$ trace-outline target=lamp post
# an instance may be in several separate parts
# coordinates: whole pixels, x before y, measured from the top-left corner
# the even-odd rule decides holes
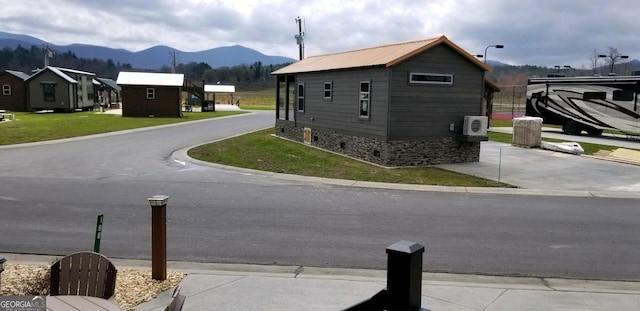
[[[152,209],[152,279],[164,281],[166,278],[166,206],[169,196],[163,195],[154,195],[148,199]]]
[[[484,57],[484,63],[486,63],[487,59],[487,52],[488,48],[493,47],[495,47],[497,49],[503,49],[504,47],[504,45],[503,45],[497,44],[499,45],[490,45],[485,48]]]
[[[626,60],[623,67],[623,71],[622,75],[626,75],[626,71],[627,63]],[[622,54],[621,59],[627,59],[630,57],[627,55],[623,55]]]
[[[608,57],[604,54],[600,54],[599,53],[598,58],[605,58]],[[602,74],[602,69],[601,67],[600,74],[601,76]]]

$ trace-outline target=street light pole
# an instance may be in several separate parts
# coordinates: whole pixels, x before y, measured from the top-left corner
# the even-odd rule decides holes
[[[626,71],[627,63],[626,60],[623,67],[623,71],[622,75],[626,75]],[[622,54],[621,59],[627,59],[630,57],[627,55],[623,55]]]
[[[598,58],[605,58],[608,56],[604,54],[600,54],[599,53]],[[600,74],[601,76],[602,74],[602,69],[601,67]]]
[[[499,45],[490,45],[485,48],[484,57],[484,63],[486,63],[487,59],[487,52],[488,48],[493,47],[495,47],[497,49],[503,49],[504,47],[504,45],[503,45],[497,44]]]

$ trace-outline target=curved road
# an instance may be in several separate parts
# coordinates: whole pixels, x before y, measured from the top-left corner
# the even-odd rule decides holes
[[[362,188],[276,178],[272,174],[199,164],[182,156],[186,147],[274,125],[274,112],[255,112],[244,115],[39,144],[0,147],[0,252],[62,255],[74,251],[92,249],[96,215],[105,214],[101,251],[109,257],[150,259],[150,209],[146,198],[155,194],[171,195],[168,206],[168,256],[169,260],[314,266],[386,269],[386,247],[400,240],[411,240],[425,245],[424,268],[429,271],[620,280],[640,280],[640,232],[638,199],[571,197],[393,190],[378,188]]]

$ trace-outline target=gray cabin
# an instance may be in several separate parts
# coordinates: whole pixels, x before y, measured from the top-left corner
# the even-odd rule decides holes
[[[444,36],[431,39],[400,43],[332,54],[310,57],[273,72],[277,77],[276,135],[385,166],[420,166],[437,164],[479,161],[480,141],[486,140],[487,118],[482,116],[485,71],[491,71],[490,67],[456,45]]]
[[[95,74],[77,70],[48,66],[38,71],[27,79],[30,107],[34,111],[43,110],[67,111],[84,110],[91,110],[94,108],[95,100],[93,81]]]

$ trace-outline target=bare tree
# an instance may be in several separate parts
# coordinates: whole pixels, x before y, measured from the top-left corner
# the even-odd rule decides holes
[[[609,74],[613,74],[614,72],[614,66],[616,62],[620,59],[621,59],[622,55],[618,50],[619,49],[610,46],[608,49],[607,54],[608,62],[610,65],[610,70]]]
[[[589,56],[588,58],[590,62],[591,68],[593,72],[593,76],[597,74],[598,63],[599,57],[596,49],[593,50],[593,55]]]

